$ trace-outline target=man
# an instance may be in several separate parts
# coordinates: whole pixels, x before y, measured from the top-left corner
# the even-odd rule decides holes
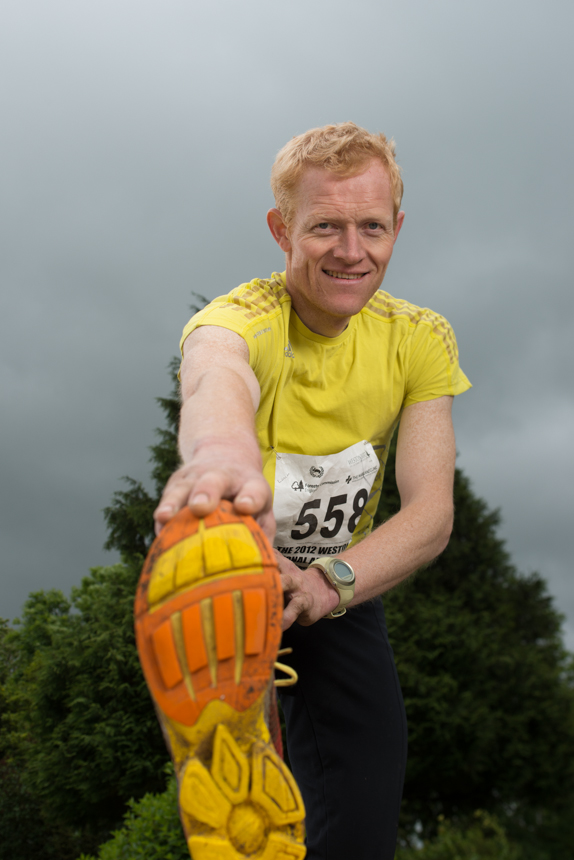
[[[275,546],[285,598],[283,644],[293,648],[292,662],[300,682],[282,692],[290,762],[307,808],[307,857],[334,860],[391,860],[394,854],[406,755],[406,727],[400,689],[386,632],[380,596],[444,550],[452,528],[455,443],[451,418],[452,397],[471,386],[459,368],[454,334],[444,318],[379,291],[405,218],[400,208],[402,185],[392,146],[383,135],[372,135],[352,123],[312,130],[291,140],[277,156],[271,177],[276,205],[267,215],[271,233],[285,255],[286,273],[246,284],[217,299],[187,324],[182,342],[180,449],[184,465],[170,478],[155,514],[157,532],[186,505],[197,518],[211,514],[222,499],[232,500],[236,513],[253,515]],[[401,512],[371,532],[390,440],[400,418],[395,471],[401,498]]]

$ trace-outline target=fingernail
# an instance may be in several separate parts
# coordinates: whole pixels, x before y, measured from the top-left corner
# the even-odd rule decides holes
[[[247,504],[252,504],[254,503],[254,499],[252,497],[248,496],[242,496],[237,499],[238,503],[242,504],[246,503]]]
[[[192,504],[205,504],[209,501],[208,497],[205,493],[201,493],[192,498]]]
[[[171,505],[164,504],[158,507],[156,512],[157,514],[166,513],[173,511],[173,506]]]

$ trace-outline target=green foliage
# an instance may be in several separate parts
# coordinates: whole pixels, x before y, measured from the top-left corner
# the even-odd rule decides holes
[[[177,783],[172,776],[164,793],[157,795],[148,794],[140,800],[130,802],[122,828],[113,833],[113,838],[100,847],[97,857],[83,855],[77,860],[190,860],[177,809]],[[447,820],[440,820],[437,836],[425,843],[422,848],[397,848],[396,860],[480,860],[524,860],[519,847],[510,843],[502,826],[496,818],[483,811],[477,811],[467,825],[457,825]]]
[[[181,465],[177,447],[177,432],[180,406],[178,377],[179,359],[173,358],[169,365],[169,372],[173,390],[168,398],[156,398],[166,418],[167,428],[159,428],[155,431],[160,440],[158,444],[151,447],[152,477],[154,485],[154,494],[150,495],[141,483],[129,477],[122,478],[128,485],[128,490],[116,491],[113,495],[112,504],[104,509],[104,516],[108,530],[108,538],[105,544],[105,549],[117,549],[125,560],[145,557],[154,538],[153,513],[158,504],[163,489],[169,477]]]
[[[13,671],[14,654],[10,642],[10,633],[9,622],[4,619],[0,619],[0,721],[1,715],[5,714],[7,705],[5,687],[7,681]],[[0,733],[0,762],[8,752],[8,749],[2,745],[2,738]]]
[[[128,489],[114,492],[111,505],[105,508],[103,512],[108,528],[108,538],[105,543],[105,549],[117,549],[121,554],[122,558],[131,559],[138,557],[145,557],[154,538],[153,523],[153,512],[158,502],[158,498],[152,496],[147,492],[142,483],[134,480],[128,476],[124,476],[123,481],[128,485]]]
[[[560,634],[561,617],[554,609],[544,581],[538,575],[524,576],[517,572],[496,532],[500,516],[474,495],[468,479],[457,469],[454,492],[456,509],[454,529],[448,548],[434,564],[384,597],[387,620],[404,696],[409,726],[409,753],[402,818],[407,831],[420,821],[426,834],[432,833],[438,815],[467,815],[477,808],[488,808],[508,819],[512,828],[531,839],[541,824],[541,809],[562,808],[561,822],[574,807],[574,704],[572,663],[562,646]],[[393,484],[378,509],[382,521],[398,508],[397,488]],[[574,826],[564,836],[561,850],[574,842]]]
[[[15,622],[22,629],[14,631],[5,626],[2,639],[3,673],[1,692],[2,706],[0,728],[0,748],[14,762],[21,766],[24,760],[27,747],[27,721],[33,706],[28,689],[28,680],[32,673],[35,660],[40,651],[50,647],[53,634],[67,624],[70,607],[69,603],[60,591],[53,590],[31,594],[25,604],[23,614],[23,623]]]
[[[45,830],[35,798],[26,790],[21,778],[21,769],[15,761],[7,761],[7,757],[12,751],[6,737],[0,736],[0,860],[34,856],[42,860],[46,856],[43,852],[45,837]],[[9,695],[6,685],[14,671],[17,653],[11,640],[10,629],[6,620],[0,620],[0,715],[6,717]]]
[[[396,850],[396,860],[522,860],[523,856],[518,846],[510,844],[503,828],[496,818],[482,811],[474,813],[474,821],[467,827],[458,826],[447,820],[441,820],[436,837],[425,843],[422,849],[406,848]]]
[[[15,860],[15,858],[43,858],[47,856],[44,851],[47,834],[35,798],[26,789],[22,782],[18,768],[5,761],[0,761],[0,860]]]
[[[174,775],[169,780],[166,791],[160,794],[147,794],[138,801],[131,801],[121,829],[115,831],[111,840],[102,845],[97,856],[98,860],[189,860],[189,854],[179,818],[177,804],[177,785]],[[93,856],[82,855],[78,860],[96,860]]]
[[[138,661],[133,632],[133,597],[141,563],[134,565],[119,564],[108,568],[95,568],[72,593],[69,603],[58,591],[32,594],[26,603],[21,624],[7,636],[14,655],[12,671],[3,688],[6,706],[2,721],[1,746],[10,750],[10,759],[21,771],[23,789],[39,808],[44,822],[83,831],[80,844],[97,845],[121,818],[130,797],[141,797],[146,791],[161,790],[165,784],[163,772],[167,754]]]

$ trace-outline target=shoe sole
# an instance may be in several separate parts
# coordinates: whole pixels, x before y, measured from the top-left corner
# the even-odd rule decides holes
[[[281,634],[282,592],[277,565],[270,545],[253,518],[234,515],[231,504],[223,501],[215,512],[204,519],[195,519],[187,506],[166,525],[150,549],[138,586],[135,603],[136,640],[142,667],[174,765],[179,785],[180,815],[191,856],[196,860],[302,860],[304,856],[304,805],[294,778],[271,744],[265,718],[266,702]]]

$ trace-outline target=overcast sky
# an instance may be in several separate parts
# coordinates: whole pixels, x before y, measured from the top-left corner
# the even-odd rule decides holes
[[[59,587],[67,593],[93,566],[117,559],[102,549],[105,531],[101,512],[125,474],[148,481],[148,447],[162,418],[153,398],[168,393],[167,363],[176,352],[194,290],[212,298],[245,281],[283,268],[281,255],[267,231],[264,214],[272,203],[267,179],[276,151],[292,136],[314,126],[349,120],[394,137],[404,174],[406,219],[384,287],[392,294],[444,313],[456,329],[463,368],[475,386],[454,403],[459,463],[490,506],[503,509],[502,534],[520,570],[542,572],[567,619],[567,645],[574,650],[573,534],[574,530],[574,425],[573,154],[574,3],[557,0],[406,0],[394,4],[371,0],[290,0],[289,4],[255,0],[154,0],[4,0],[0,6],[0,208],[2,464],[2,550],[0,616],[14,618],[31,589]]]

